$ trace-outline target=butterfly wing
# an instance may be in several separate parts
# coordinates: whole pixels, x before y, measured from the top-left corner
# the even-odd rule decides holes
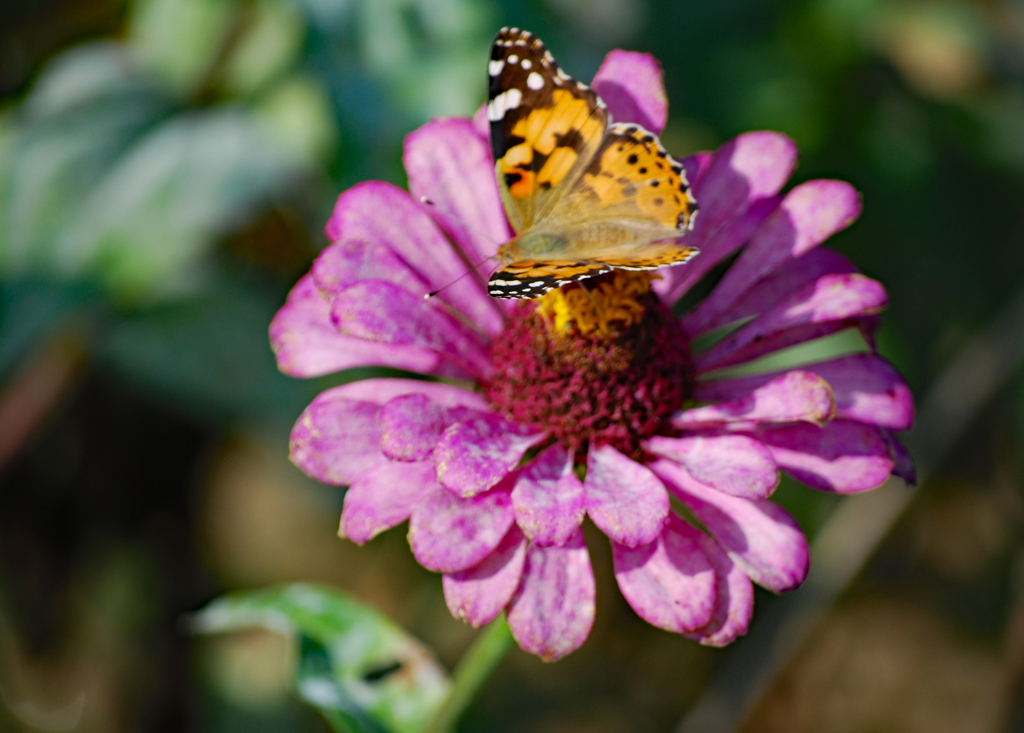
[[[535,229],[545,234],[528,233],[508,244],[513,261],[492,275],[489,286],[491,296],[503,298],[536,298],[554,288],[594,276],[613,269],[646,270],[687,262],[698,250],[677,241],[691,231],[698,210],[682,165],[668,154],[654,135],[635,124],[613,124],[589,165],[547,216],[536,223]]]
[[[619,268],[647,269],[685,261],[695,253],[695,249],[676,242],[692,229],[697,212],[697,204],[691,192],[683,166],[666,152],[655,135],[638,125],[627,123],[612,124],[600,148],[581,176],[544,221],[538,222],[537,228],[559,233],[565,241],[564,254],[581,259],[595,259]]]
[[[545,217],[580,175],[600,147],[608,124],[608,115],[603,103],[594,92],[562,71],[542,42],[531,33],[514,28],[503,28],[494,40],[489,67],[489,90],[488,115],[498,183],[509,219],[517,232],[523,232]]]
[[[540,262],[522,261],[511,264],[499,270],[492,275],[488,284],[488,292],[492,297],[508,299],[530,299],[539,297],[549,291],[567,284],[599,275],[612,270],[610,266],[599,262],[559,260]]]

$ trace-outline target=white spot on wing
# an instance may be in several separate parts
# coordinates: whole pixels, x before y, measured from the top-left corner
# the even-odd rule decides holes
[[[513,54],[509,56],[508,55],[507,61],[509,64],[514,65],[518,63],[519,59],[518,55],[514,54]]]
[[[544,84],[543,76],[536,72],[531,72],[527,79],[527,86],[532,90],[539,90],[543,88]]]
[[[488,120],[492,122],[500,121],[504,115],[504,93],[502,93],[489,102],[487,106],[487,112]]]
[[[522,96],[522,92],[518,89],[513,88],[501,93],[496,96],[489,102],[487,107],[488,119],[493,122],[501,121],[508,110],[517,108],[521,102]]]
[[[528,59],[523,59],[523,60],[520,65],[524,70],[528,70],[532,68],[532,62]]]
[[[494,76],[498,76],[501,72],[505,64],[504,60],[491,60],[489,63],[489,75],[493,77]]]

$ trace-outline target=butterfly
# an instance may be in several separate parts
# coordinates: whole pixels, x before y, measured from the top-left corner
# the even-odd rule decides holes
[[[693,228],[698,208],[682,165],[667,153],[656,136],[635,123],[612,123],[605,102],[590,88],[566,74],[535,34],[515,28],[502,28],[493,43],[489,68],[489,98],[487,109],[497,178],[505,210],[517,236],[498,247],[499,269],[491,275],[487,291],[495,298],[536,298],[553,289],[616,269],[646,270],[688,262],[698,251],[677,241]]]

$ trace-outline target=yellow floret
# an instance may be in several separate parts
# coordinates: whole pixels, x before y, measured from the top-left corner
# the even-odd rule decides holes
[[[583,284],[551,291],[538,300],[537,312],[553,324],[555,331],[568,334],[574,330],[580,335],[587,336],[596,333],[602,336],[609,336],[640,321],[645,307],[637,300],[650,290],[652,280],[657,276],[644,271],[614,270],[612,279],[600,282],[595,288],[588,290]]]

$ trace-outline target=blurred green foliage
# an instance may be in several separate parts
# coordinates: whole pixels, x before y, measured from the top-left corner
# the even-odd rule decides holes
[[[300,584],[232,595],[218,599],[197,613],[191,622],[196,633],[215,634],[261,627],[290,637],[298,647],[294,676],[296,695],[322,713],[335,730],[347,733],[417,733],[432,716],[450,689],[448,676],[425,647],[381,614],[332,589]]]
[[[402,183],[402,136],[435,115],[470,115],[485,98],[485,56],[492,36],[500,25],[519,25],[542,36],[568,72],[587,80],[613,46],[652,52],[663,64],[672,112],[662,140],[676,156],[711,147],[746,129],[773,128],[795,137],[804,156],[793,182],[823,176],[851,180],[865,195],[862,221],[830,242],[888,287],[892,301],[878,342],[920,395],[971,334],[989,322],[1024,280],[1024,7],[1012,0],[394,0],[136,0],[128,5],[91,0],[53,2],[69,18],[100,18],[98,27],[51,18],[7,4],[13,30],[0,33],[10,48],[0,66],[1,89],[15,90],[0,106],[0,376],[9,381],[50,340],[73,333],[83,340],[92,369],[216,430],[285,429],[313,395],[338,377],[301,383],[277,373],[266,339],[266,325],[287,291],[325,242],[321,232],[336,194],[356,181],[375,177]],[[786,483],[778,495],[813,535],[834,500]],[[476,729],[499,730],[493,721],[514,711],[492,700]],[[636,725],[636,730],[666,730],[679,706]],[[840,340],[803,347],[814,355],[863,347]],[[1019,446],[1024,403],[1019,389],[1013,396]]]

